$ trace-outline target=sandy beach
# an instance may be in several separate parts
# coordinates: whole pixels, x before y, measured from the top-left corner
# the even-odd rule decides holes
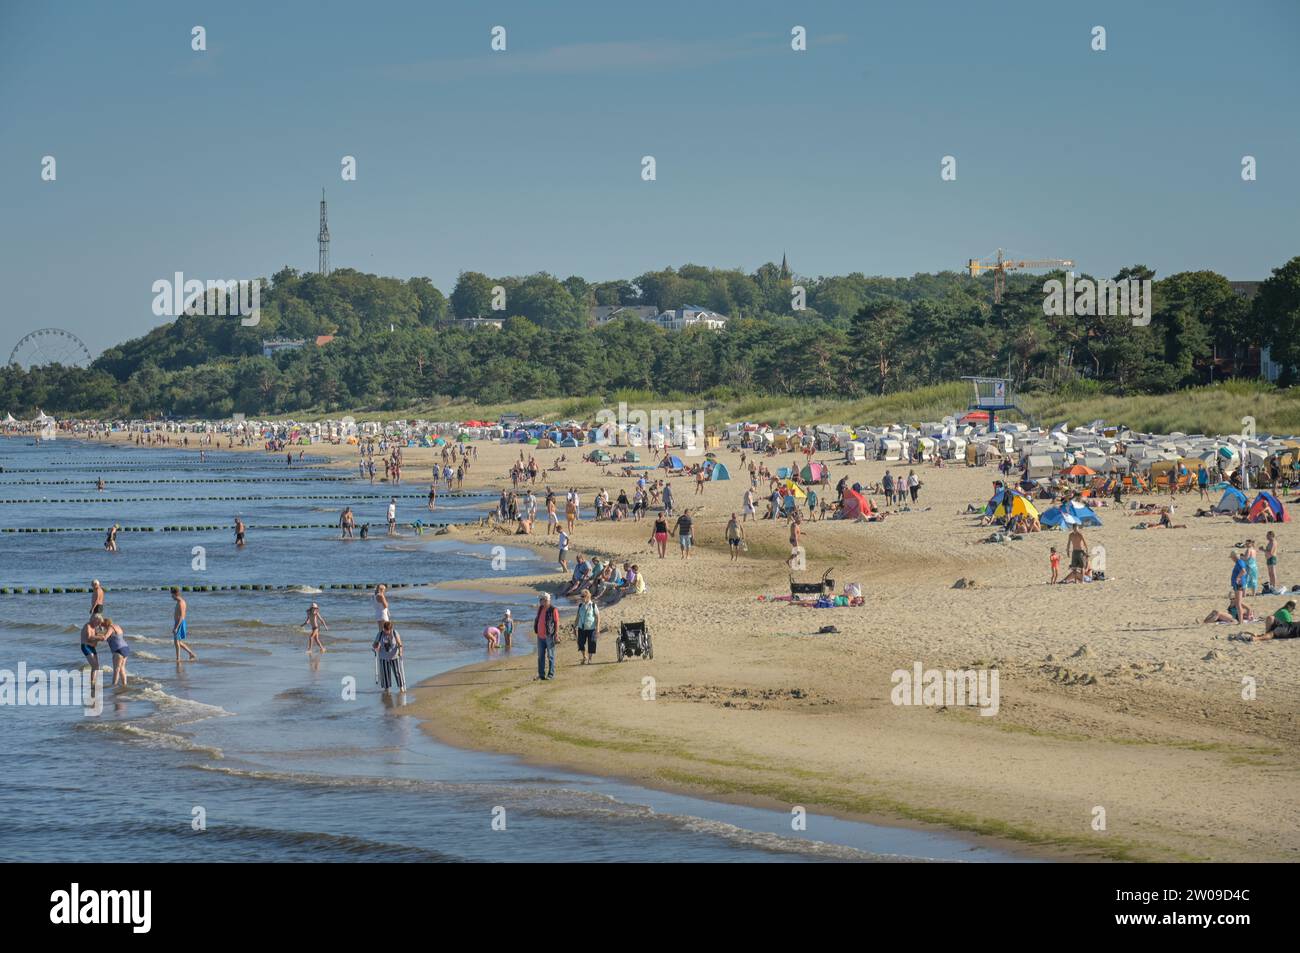
[[[734,478],[696,493],[693,478],[672,480],[678,508],[697,508],[695,556],[684,563],[671,539],[667,559],[654,555],[649,523],[582,521],[573,535],[571,553],[588,552],[640,563],[649,590],[602,611],[598,663],[580,667],[571,635],[559,645],[556,680],[537,683],[529,637],[518,638],[515,654],[451,672],[419,687],[413,710],[439,740],[692,794],[915,827],[937,826],[1048,858],[1129,861],[1296,860],[1300,855],[1295,816],[1300,673],[1295,642],[1238,643],[1227,635],[1261,628],[1200,624],[1209,610],[1226,607],[1231,546],[1265,530],[1221,517],[1194,519],[1195,493],[1179,499],[1180,530],[1134,531],[1141,518],[1111,506],[1098,509],[1105,526],[1085,531],[1090,544],[1107,547],[1108,581],[1081,585],[1049,586],[1048,546],[1064,551],[1065,533],[1044,532],[1002,545],[982,542],[992,532],[963,510],[989,498],[995,469],[915,466],[924,483],[917,507],[877,523],[812,522],[805,535],[809,581],[831,567],[838,586],[860,582],[867,603],[861,608],[810,609],[769,600],[789,592],[785,522],[746,523],[749,551],[731,563],[722,530],[748,485],[737,454],[723,449]],[[1001,687],[997,715],[983,716],[976,707],[902,706],[891,703],[892,674],[919,663],[926,669],[997,668]],[[534,451],[545,468],[565,452],[566,470],[544,475],[558,494],[577,486],[586,506],[602,486],[614,495],[634,482],[569,450]],[[501,490],[520,446],[481,444],[464,488]],[[619,620],[643,618],[652,627],[655,659],[613,662]],[[453,530],[477,541],[540,547],[551,560],[556,547],[540,521],[532,538],[484,525]],[[568,575],[521,576],[504,570],[468,585],[556,590]],[[426,488],[433,450],[406,450],[403,487]],[[869,461],[848,469],[827,452],[833,484],[847,470],[864,484],[877,482],[888,465]],[[1297,582],[1291,568],[1300,557],[1289,525],[1279,525],[1281,583]],[[354,468],[355,447],[311,447]],[[1247,598],[1261,616],[1284,603],[1283,597]],[[411,504],[398,519],[428,518]],[[766,461],[773,470],[792,459],[785,454]]]

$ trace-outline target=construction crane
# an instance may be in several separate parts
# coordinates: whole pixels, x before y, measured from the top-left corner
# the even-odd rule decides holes
[[[981,271],[994,271],[994,281],[993,304],[1001,303],[1005,288],[1006,272],[1014,270],[1049,268],[1073,268],[1075,263],[1071,260],[1061,259],[1016,260],[1006,259],[1002,249],[998,249],[996,259],[991,261],[986,260],[970,259],[967,264],[969,275],[977,278]]]

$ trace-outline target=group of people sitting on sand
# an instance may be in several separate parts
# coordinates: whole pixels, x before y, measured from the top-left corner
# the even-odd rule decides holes
[[[620,571],[612,561],[606,563],[597,555],[588,560],[585,554],[579,553],[568,587],[560,595],[571,598],[580,597],[583,592],[590,593],[592,600],[598,603],[603,597],[608,605],[625,595],[643,593],[647,587],[638,565],[624,562]]]

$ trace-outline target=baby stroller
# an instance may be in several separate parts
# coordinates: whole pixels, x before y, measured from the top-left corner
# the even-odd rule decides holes
[[[619,636],[616,642],[616,656],[618,662],[622,662],[624,658],[635,655],[640,656],[648,660],[653,658],[653,650],[651,638],[645,620],[635,622],[620,622]]]
[[[790,590],[792,596],[810,595],[819,596],[833,593],[835,588],[834,579],[830,577],[832,570],[828,568],[824,573],[822,579],[818,582],[807,583],[794,581],[793,575],[790,579]]]

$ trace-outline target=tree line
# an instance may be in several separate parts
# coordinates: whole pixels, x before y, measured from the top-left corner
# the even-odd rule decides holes
[[[1141,264],[1124,269],[1114,279],[1153,279],[1150,323],[1136,327],[1128,316],[1045,315],[1044,281],[1065,276],[1010,274],[1002,303],[991,304],[991,278],[948,272],[893,279],[855,274],[804,279],[768,262],[752,273],[690,265],[599,283],[544,274],[496,279],[465,271],[447,296],[426,278],[396,279],[341,268],[327,276],[285,268],[271,277],[263,293],[260,324],[245,327],[237,318],[186,315],[103,352],[89,368],[50,366],[0,369],[0,412],[34,416],[37,407],[53,413],[136,417],[262,415],[369,408],[389,411],[444,397],[489,403],[643,390],[729,399],[749,395],[852,397],[893,392],[974,375],[1010,376],[1022,390],[1047,389],[1084,380],[1113,393],[1158,393],[1244,373],[1252,346],[1269,346],[1288,386],[1300,364],[1300,260],[1297,256],[1274,270],[1251,301],[1236,293],[1227,278],[1206,270],[1159,278]],[[726,330],[671,333],[632,316],[594,326],[590,310],[599,305],[702,306],[729,316]],[[263,338],[306,339],[304,348],[262,357]],[[504,328],[470,327],[458,318],[501,317]],[[334,335],[328,344],[315,346],[319,335]]]

